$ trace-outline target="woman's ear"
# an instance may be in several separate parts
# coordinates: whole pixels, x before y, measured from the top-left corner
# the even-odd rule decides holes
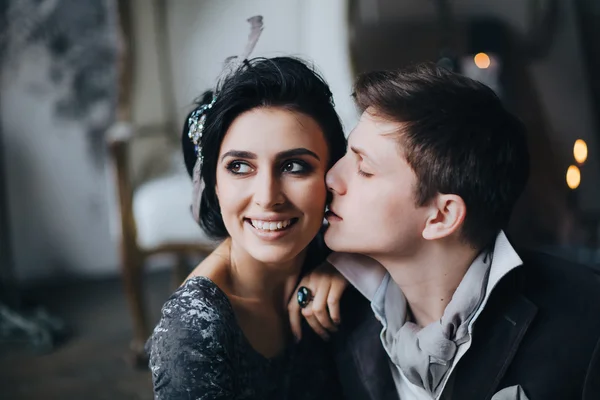
[[[216,197],[217,202],[219,202],[219,188],[217,183],[215,183],[214,189],[215,195],[215,199]]]
[[[463,200],[460,196],[452,194],[438,194],[432,201],[430,205],[431,212],[426,221],[425,227],[422,233],[423,238],[427,240],[435,240],[450,236],[459,230],[463,223],[466,216],[466,206]]]

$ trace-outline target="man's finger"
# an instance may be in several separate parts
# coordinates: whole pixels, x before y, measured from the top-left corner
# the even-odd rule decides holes
[[[348,281],[344,279],[337,279],[332,282],[328,295],[327,303],[329,314],[334,323],[338,326],[341,322],[340,301],[346,288]]]
[[[332,332],[338,331],[336,326],[330,317],[327,305],[328,295],[329,295],[331,282],[330,280],[323,280],[317,289],[316,295],[311,304],[312,306],[313,313],[319,322],[321,326]]]
[[[307,307],[302,309],[302,313],[310,326],[319,336],[325,340],[329,340],[329,335],[326,330],[319,322],[313,313],[310,303]]]

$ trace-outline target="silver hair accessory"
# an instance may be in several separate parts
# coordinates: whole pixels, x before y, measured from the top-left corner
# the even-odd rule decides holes
[[[250,23],[251,28],[247,43],[242,53],[238,56],[228,57],[225,61],[222,71],[217,80],[212,101],[208,104],[203,105],[191,113],[188,119],[188,126],[189,130],[188,135],[194,144],[197,158],[194,166],[193,173],[192,213],[195,221],[199,223],[200,219],[200,204],[201,196],[204,186],[204,182],[201,175],[203,159],[202,146],[202,136],[208,111],[213,107],[217,98],[218,94],[227,78],[236,73],[252,52],[263,30],[263,16],[255,16],[246,20]]]
[[[188,129],[189,127],[188,136],[194,145],[195,150],[197,158],[201,163],[203,161],[203,157],[201,149],[201,140],[207,111],[211,109],[214,104],[216,100],[216,96],[213,96],[212,100],[209,104],[205,104],[193,111],[188,119]]]

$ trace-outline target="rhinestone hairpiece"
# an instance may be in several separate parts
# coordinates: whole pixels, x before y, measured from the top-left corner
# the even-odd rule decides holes
[[[210,110],[214,104],[216,100],[216,96],[214,96],[211,102],[208,104],[203,105],[197,109],[193,111],[188,119],[188,136],[192,141],[194,145],[196,154],[198,158],[202,163],[203,159],[201,141],[205,122],[208,110]]]

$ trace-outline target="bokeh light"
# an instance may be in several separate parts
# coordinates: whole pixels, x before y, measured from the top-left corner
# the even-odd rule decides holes
[[[580,185],[581,179],[581,175],[580,171],[578,167],[574,165],[570,165],[567,171],[566,178],[566,180],[567,184],[570,189],[575,189]]]
[[[481,69],[486,69],[490,66],[491,62],[491,60],[489,56],[485,53],[479,53],[474,56],[474,61],[477,67]]]
[[[575,160],[580,164],[583,164],[586,160],[588,155],[588,151],[586,142],[581,139],[577,139],[579,140],[576,140],[573,148],[573,152]]]

